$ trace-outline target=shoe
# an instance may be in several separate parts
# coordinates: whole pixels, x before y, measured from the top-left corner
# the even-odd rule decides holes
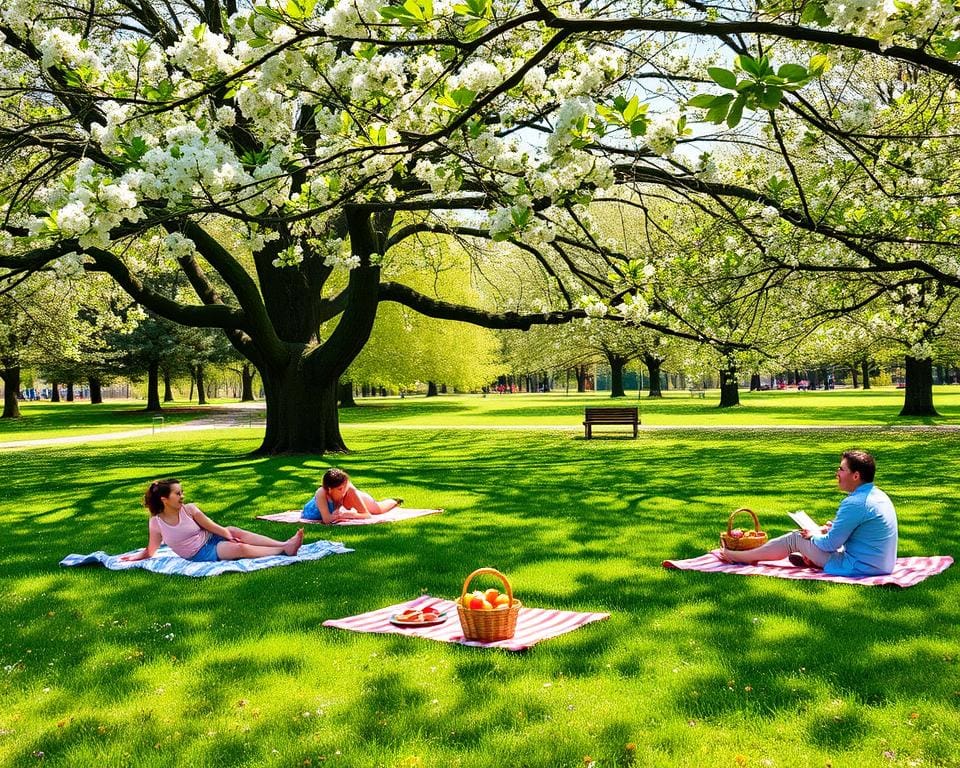
[[[790,563],[797,567],[813,567],[813,563],[802,555],[798,553],[792,553],[787,557]]]
[[[395,496],[394,500],[396,501],[396,506],[399,507],[403,505],[403,501],[405,501],[401,498],[396,498]]]

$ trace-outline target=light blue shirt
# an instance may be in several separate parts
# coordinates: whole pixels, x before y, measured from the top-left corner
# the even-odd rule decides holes
[[[813,536],[811,540],[819,549],[832,554],[823,569],[827,574],[849,576],[881,575],[891,573],[895,565],[898,540],[897,519],[894,507],[889,497],[872,483],[864,483],[858,487],[841,502],[831,528],[826,534]]]

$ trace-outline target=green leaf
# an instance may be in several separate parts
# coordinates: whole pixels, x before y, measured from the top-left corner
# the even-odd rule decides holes
[[[783,96],[783,90],[774,86],[766,87],[760,97],[760,103],[763,108],[772,111],[778,108]]]
[[[755,77],[760,77],[760,66],[759,62],[748,55],[743,54],[736,57],[734,62],[735,67]]]
[[[811,76],[816,77],[820,76],[828,71],[831,67],[831,63],[829,57],[823,54],[818,54],[811,57],[808,68],[808,70]]]
[[[822,3],[814,1],[815,2],[809,2],[805,5],[801,14],[800,21],[802,24],[815,23],[820,26],[825,26],[830,23],[830,19]]]
[[[714,94],[700,94],[690,99],[686,104],[687,106],[699,108],[708,109],[712,107],[717,98]]]
[[[268,19],[277,23],[283,23],[285,20],[281,13],[267,6],[260,5],[262,6],[255,6],[254,10],[256,14]]]
[[[718,84],[723,87],[732,89],[736,87],[737,81],[736,75],[732,72],[726,69],[717,67],[710,67],[707,71],[711,78]]]
[[[808,79],[808,73],[805,67],[797,64],[790,64],[789,63],[781,66],[778,70],[778,76],[788,81],[799,82]]]
[[[740,122],[746,100],[746,96],[741,93],[736,99],[731,106],[726,121],[728,128],[734,128]]]
[[[631,137],[635,138],[639,136],[645,135],[649,123],[649,119],[644,116],[642,116],[631,122],[629,127],[630,129]]]
[[[362,44],[355,44],[353,52],[356,57],[362,60],[368,61],[372,60],[377,53],[378,49],[376,45],[372,43],[364,43]]]
[[[485,28],[490,22],[486,19],[481,18],[479,19],[475,19],[464,25],[464,34],[469,37],[472,37]]]
[[[730,94],[725,94],[715,98],[714,102],[706,114],[705,119],[710,122],[717,124],[722,123],[726,117],[730,103],[733,101],[734,97]]]

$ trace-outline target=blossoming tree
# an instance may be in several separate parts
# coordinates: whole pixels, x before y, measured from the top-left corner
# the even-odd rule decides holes
[[[930,101],[903,138],[877,150],[867,130],[876,108],[865,103],[850,129],[835,114],[851,102],[835,75],[816,96],[804,96],[809,84],[845,67],[890,61],[923,77],[928,94],[957,79],[956,12],[940,3],[847,6],[834,0],[752,5],[542,3],[316,0],[156,5],[145,0],[93,0],[82,7],[53,7],[38,0],[8,0],[1,9],[0,148],[9,162],[2,170],[0,264],[16,272],[54,265],[65,275],[105,271],[145,307],[180,324],[221,328],[261,373],[268,406],[264,452],[343,450],[336,412],[336,382],[368,339],[379,301],[396,301],[429,315],[507,329],[591,315],[620,317],[655,329],[674,330],[640,295],[644,266],[600,236],[590,219],[590,204],[631,183],[635,194],[657,188],[741,227],[769,269],[912,269],[958,282],[960,273],[938,262],[951,244],[949,223],[869,238],[858,210],[889,211],[889,186],[870,158],[917,144],[915,126],[935,143],[922,154],[933,162],[948,155],[941,128],[954,109]],[[380,257],[396,244],[425,231],[513,244],[503,258],[527,260],[552,282],[548,304],[509,310],[445,302],[384,277]],[[727,125],[739,141],[762,145],[773,174],[763,185],[706,157],[696,163],[676,153],[678,144],[711,140],[689,132],[694,117]],[[199,301],[175,302],[151,290],[144,275],[171,270],[186,274]],[[808,130],[829,138],[825,181],[794,163]],[[952,182],[937,164],[920,182],[947,212],[953,203]],[[784,247],[797,238],[834,244],[826,264],[811,250]],[[915,195],[894,192],[900,214],[908,219],[922,208]],[[906,239],[926,254],[905,265],[893,247]],[[707,56],[722,68],[694,55],[697,38],[709,40]],[[907,171],[901,156],[884,165],[900,180]],[[342,290],[332,290],[330,279],[339,270],[349,270]],[[841,174],[843,195],[821,190]],[[803,50],[806,42],[834,51],[832,56]],[[785,63],[773,68],[771,50]]]

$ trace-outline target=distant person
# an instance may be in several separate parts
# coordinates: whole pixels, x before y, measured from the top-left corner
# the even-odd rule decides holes
[[[327,525],[346,520],[367,518],[376,515],[385,513],[401,505],[403,499],[388,499],[378,502],[369,494],[356,489],[346,472],[337,468],[331,468],[324,473],[321,484],[314,495],[303,507],[301,518],[305,520],[320,520]]]
[[[238,528],[220,526],[209,518],[194,504],[184,504],[181,483],[174,478],[152,482],[144,495],[144,503],[150,512],[148,545],[137,554],[121,556],[122,561],[135,561],[151,558],[162,543],[166,543],[178,556],[194,562],[210,562],[224,560],[235,560],[282,554],[295,556],[302,544],[305,531],[301,528],[287,541],[279,541]]]
[[[772,540],[760,547],[750,550],[738,551],[723,549],[717,554],[720,559],[733,563],[752,563],[789,558],[795,564],[821,569],[829,575],[856,576],[884,575],[892,572],[897,557],[898,525],[894,506],[887,495],[873,484],[876,469],[874,457],[862,450],[848,450],[843,453],[836,475],[839,488],[849,494],[841,503],[833,520],[822,526],[819,531],[796,530]]]

